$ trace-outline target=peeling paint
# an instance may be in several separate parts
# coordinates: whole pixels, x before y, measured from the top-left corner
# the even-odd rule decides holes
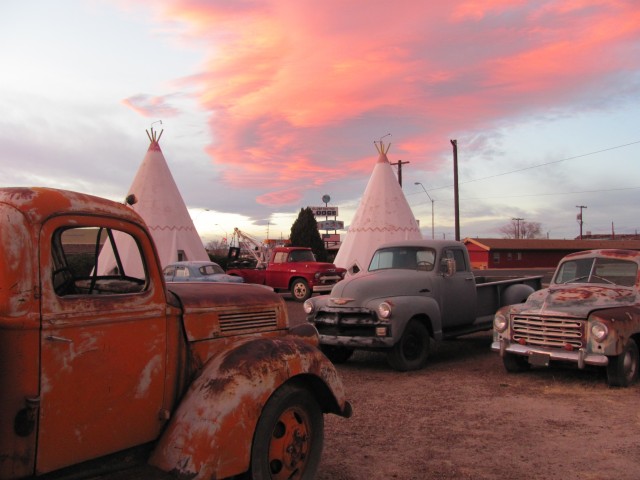
[[[162,356],[158,354],[149,360],[149,362],[142,371],[138,382],[138,386],[134,395],[134,398],[139,399],[143,398],[148,395],[150,386],[151,386],[152,377],[156,377],[161,373],[162,363]]]
[[[638,345],[640,339],[640,252],[621,250],[592,250],[567,255],[559,264],[550,287],[533,293],[524,304],[506,307],[497,313],[496,318],[503,316],[509,319],[506,329],[494,331],[494,341],[492,349],[506,355],[543,358],[545,364],[552,360],[574,362],[581,368],[588,364],[606,366],[623,358],[633,338]],[[611,385],[620,385],[621,372],[608,368],[608,379]],[[638,359],[628,352],[622,365],[631,365],[631,372],[637,368]],[[593,326],[603,337],[594,337]]]
[[[280,386],[291,383],[317,394],[323,411],[349,416],[351,408],[336,370],[318,349],[318,332],[310,325],[290,333],[284,299],[263,287],[252,285],[198,284],[165,286],[147,227],[131,208],[93,196],[44,188],[0,188],[0,248],[11,257],[0,266],[0,417],[0,479],[26,478],[151,442],[157,442],[151,462],[183,479],[212,479],[233,476],[247,470],[255,428],[266,402]],[[52,279],[54,269],[52,239],[62,228],[106,226],[137,238],[149,269],[144,288],[99,295],[79,283],[67,296],[55,291]]]

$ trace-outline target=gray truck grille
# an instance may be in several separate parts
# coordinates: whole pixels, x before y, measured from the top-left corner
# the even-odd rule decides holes
[[[328,311],[319,311],[314,319],[314,323],[318,331],[321,335],[340,336],[350,336],[371,337],[375,336],[375,328],[378,323],[377,319],[369,312],[364,312],[346,311],[339,313]]]
[[[526,344],[560,348],[570,345],[574,348],[580,348],[584,347],[584,321],[573,319],[559,318],[536,316],[514,316],[512,319],[512,341],[517,342],[523,340]]]
[[[276,310],[264,310],[266,311],[248,312],[242,312],[221,314],[219,318],[221,332],[226,334],[233,333],[243,333],[253,331],[260,331],[268,329],[275,329],[277,326],[277,315]]]

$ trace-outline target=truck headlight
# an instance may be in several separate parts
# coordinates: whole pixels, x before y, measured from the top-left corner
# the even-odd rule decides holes
[[[314,302],[309,299],[303,303],[303,310],[304,310],[306,314],[310,314],[314,312],[315,310]]]
[[[501,333],[505,331],[508,325],[508,319],[506,315],[502,313],[497,313],[494,317],[494,321],[493,322],[494,328],[497,332]]]
[[[608,327],[604,324],[600,322],[595,322],[591,327],[591,333],[594,338],[597,342],[602,342],[607,338],[608,334]]]
[[[383,319],[388,319],[391,315],[391,306],[388,302],[383,302],[378,305],[377,310],[378,316]]]

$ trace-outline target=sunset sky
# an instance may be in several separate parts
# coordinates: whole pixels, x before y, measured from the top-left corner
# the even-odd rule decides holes
[[[230,0],[5,0],[0,3],[0,186],[53,186],[123,200],[148,147],[147,129],[165,130],[159,144],[204,241],[218,239],[238,227],[259,238],[286,236],[301,207],[320,204],[325,193],[340,210],[339,220],[349,224],[378,157],[373,141],[390,142],[389,161],[403,160],[403,190],[427,238],[431,235],[431,201],[418,182],[422,183],[434,201],[436,237],[454,238],[452,138],[458,141],[461,237],[501,237],[499,229],[515,218],[540,223],[545,237],[573,238],[580,234],[576,216],[584,205],[584,233],[636,233],[640,228],[640,5],[637,0],[489,1]]]

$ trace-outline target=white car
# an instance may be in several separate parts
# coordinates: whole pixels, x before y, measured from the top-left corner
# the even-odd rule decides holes
[[[243,283],[244,279],[242,277],[231,275],[227,275],[222,268],[217,263],[209,261],[181,261],[170,264],[163,269],[164,278],[166,282],[183,282],[187,281],[210,282],[220,282]]]

